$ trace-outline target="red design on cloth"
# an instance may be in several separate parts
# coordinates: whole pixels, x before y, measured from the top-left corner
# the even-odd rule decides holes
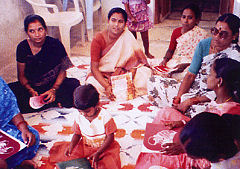
[[[44,123],[40,123],[37,125],[33,125],[32,127],[36,129],[40,134],[43,134],[47,132],[47,131],[42,128],[42,127],[49,126],[50,126],[50,124]]]
[[[146,130],[142,130],[136,129],[138,130],[133,130],[131,134],[131,137],[137,139],[139,139],[143,140],[144,139],[145,131]]]
[[[121,138],[125,136],[126,134],[126,130],[124,129],[117,129],[117,131],[115,133],[115,137],[117,138]]]
[[[72,126],[61,126],[63,127],[62,131],[58,132],[58,134],[65,135],[73,134],[74,133],[72,129]]]
[[[150,103],[145,103],[139,106],[138,107],[139,110],[143,112],[152,112],[152,110],[148,108],[153,105]]]
[[[80,69],[88,69],[89,65],[90,64],[81,64],[83,65],[78,65],[77,68]]]
[[[99,104],[99,106],[105,109],[107,109],[107,108],[103,106],[106,105],[110,103],[110,101],[100,101]]]
[[[130,103],[123,103],[125,104],[120,104],[120,105],[125,107],[122,108],[117,109],[119,110],[128,111],[133,109],[134,106]]]
[[[135,169],[135,165],[126,165],[121,168],[123,169]]]

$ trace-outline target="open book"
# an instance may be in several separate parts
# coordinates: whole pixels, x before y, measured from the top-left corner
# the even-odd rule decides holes
[[[27,145],[21,142],[21,141],[17,139],[0,129],[0,159],[6,159],[18,152],[25,148],[26,146]]]

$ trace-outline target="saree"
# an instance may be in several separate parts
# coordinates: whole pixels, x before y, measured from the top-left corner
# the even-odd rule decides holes
[[[235,60],[240,61],[240,49],[238,45],[236,44],[231,44],[228,48],[220,52],[215,54],[211,54],[204,57],[201,66],[191,87],[189,90],[189,92],[182,95],[181,100],[182,102],[186,100],[187,99],[198,96],[204,96],[204,95],[210,99],[210,100],[214,100],[216,96],[214,92],[212,91],[208,91],[207,88],[207,77],[210,71],[210,68],[216,59],[223,58],[230,58]],[[155,106],[171,106],[172,104],[173,97],[177,95],[180,85],[179,81],[175,79],[171,78],[165,78],[155,75],[156,76],[152,76],[148,82],[148,93],[149,97],[153,100],[151,100]],[[201,112],[205,110],[208,103],[201,103],[197,105],[193,105],[187,110],[186,114],[190,117],[192,117]]]
[[[151,153],[141,152],[138,158],[136,166],[136,169],[147,169],[152,166],[158,166],[169,168],[178,168],[191,169],[195,167],[198,168],[202,168],[202,169],[210,166],[210,162],[204,159],[193,159],[189,157],[188,157],[186,153],[182,153],[178,155],[166,155],[159,153]],[[161,108],[154,119],[152,123],[159,124],[163,123],[165,121],[179,121],[184,120],[189,122],[190,118],[183,115],[178,111],[171,107],[163,107],[165,108]],[[212,101],[208,106],[205,111],[206,111],[220,115],[220,116],[226,113],[240,115],[240,104],[235,102],[228,102],[220,104],[218,104],[214,101]]]
[[[0,129],[1,129],[9,134],[14,137],[23,142],[22,135],[21,131],[10,121],[20,112],[18,107],[16,98],[13,93],[8,86],[0,76],[0,108]],[[11,168],[21,164],[23,162],[22,161],[31,159],[36,155],[39,145],[39,136],[38,132],[34,129],[32,127],[28,126],[29,131],[33,133],[35,135],[36,141],[35,145],[26,148],[17,153],[10,157],[6,160],[7,163],[9,168]]]
[[[124,31],[112,47],[107,51],[103,51],[104,54],[100,60],[99,65],[99,70],[110,83],[110,77],[123,74],[128,72],[132,72],[132,79],[136,96],[147,94],[147,80],[144,80],[150,78],[152,71],[149,67],[146,57],[142,50],[139,46],[136,40],[130,31],[124,29]],[[94,78],[90,72],[87,77],[86,83],[92,84],[99,91],[100,95],[104,95],[105,90],[95,78]]]
[[[184,63],[191,63],[194,52],[197,45],[201,40],[207,38],[207,32],[203,29],[197,26],[194,27],[194,28],[187,32],[183,34],[179,37],[176,39],[177,43],[177,45],[171,60],[167,63],[167,67],[172,68],[173,68],[179,64]],[[175,73],[171,76],[175,79],[181,80],[184,76],[186,73],[187,69],[184,70],[186,71],[179,73]],[[156,66],[160,63],[151,60],[152,64],[151,66]]]

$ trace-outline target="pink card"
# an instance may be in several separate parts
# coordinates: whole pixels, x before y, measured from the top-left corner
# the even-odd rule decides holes
[[[30,97],[29,103],[32,108],[34,109],[38,109],[42,107],[46,104],[48,103],[44,101],[44,97],[46,96],[42,95],[41,95],[39,96]]]

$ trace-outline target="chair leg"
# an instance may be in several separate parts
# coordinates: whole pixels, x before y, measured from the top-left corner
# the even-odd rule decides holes
[[[70,28],[69,26],[61,25],[63,26],[59,26],[60,36],[61,34],[61,40],[65,48],[68,55],[69,56],[71,56],[70,45]]]
[[[80,27],[81,31],[80,29],[81,33],[80,31],[81,35],[81,39],[82,43],[85,43],[85,37],[86,39],[85,34],[85,29],[86,31],[85,27],[86,29],[85,24],[83,21],[79,24],[81,24],[81,29]]]
[[[99,23],[98,27],[99,31],[101,30],[102,20],[102,8],[101,6],[98,10],[98,15]]]

